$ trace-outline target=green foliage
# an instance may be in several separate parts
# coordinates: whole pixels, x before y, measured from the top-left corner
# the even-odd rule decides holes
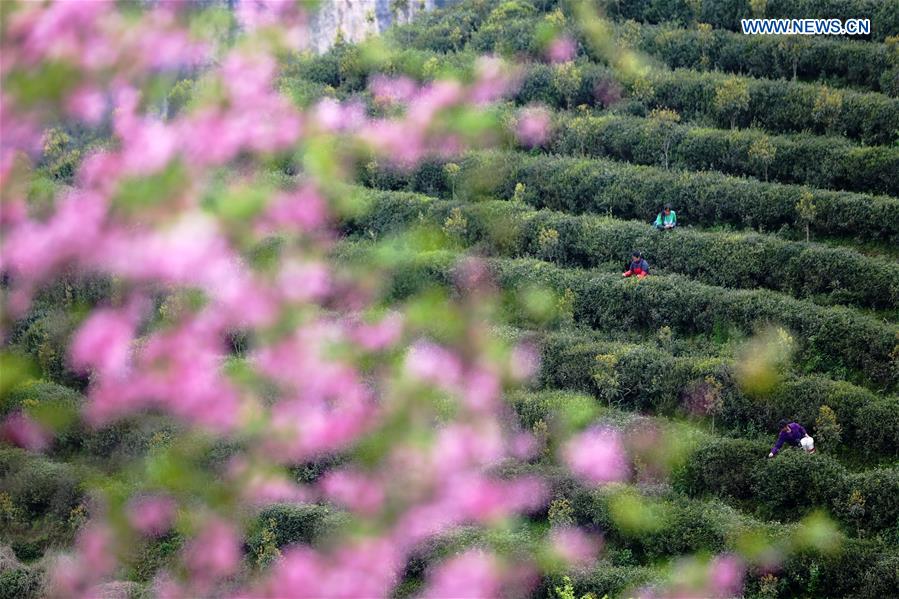
[[[704,442],[674,474],[675,489],[694,497],[712,495],[731,500],[744,501],[752,499],[760,516],[768,519],[789,520],[797,518],[821,506],[833,507],[835,516],[854,527],[863,521],[869,532],[890,530],[899,515],[899,500],[895,497],[899,489],[899,471],[895,468],[882,468],[859,473],[850,473],[832,458],[819,453],[810,455],[802,451],[785,448],[773,459],[765,459],[769,446],[763,443],[734,439],[717,439]]]
[[[251,527],[247,540],[251,555],[256,556],[258,562],[263,563],[273,558],[277,550],[289,545],[299,543],[309,544],[319,540],[325,535],[343,525],[344,516],[330,507],[314,504],[276,504],[262,510]]]
[[[551,526],[558,527],[570,526],[574,524],[573,510],[570,500],[563,498],[559,498],[552,501],[549,507],[548,520]]]
[[[751,175],[784,183],[798,183],[816,187],[874,193],[899,195],[899,180],[893,175],[899,168],[899,148],[856,145],[841,137],[824,137],[805,134],[769,135],[757,130],[725,130],[686,125],[676,125],[671,128],[671,160],[674,167],[698,170],[712,169],[735,175]],[[658,143],[655,126],[647,119],[624,116],[593,116],[575,117],[559,115],[556,120],[550,150],[557,153],[607,157],[648,165],[658,163]]]
[[[538,257],[564,265],[591,268],[611,262],[624,262],[632,249],[638,246],[653,266],[661,266],[666,272],[679,272],[708,284],[752,289],[761,287],[784,291],[797,297],[875,307],[889,308],[899,302],[899,267],[887,260],[875,260],[849,250],[813,244],[791,243],[770,236],[704,232],[683,228],[661,236],[645,224],[610,220],[587,215],[571,216],[545,210],[536,212],[504,202],[483,202],[473,205],[438,201],[410,194],[373,192],[369,194],[369,212],[348,224],[347,230],[367,235],[370,230],[379,236],[391,234],[405,226],[423,221],[435,225],[464,222],[468,241],[496,253]],[[502,245],[495,242],[494,225],[503,221],[505,234]]]
[[[717,86],[715,91],[714,106],[719,115],[719,119],[724,120],[729,118],[731,129],[735,128],[740,113],[748,109],[750,101],[749,90],[746,81],[736,77],[731,77],[724,80]]]
[[[686,25],[696,19],[718,28],[740,31],[740,19],[753,17],[753,10],[758,10],[758,4],[747,0],[719,0],[694,3],[687,0],[617,2],[617,0],[603,0],[603,5],[609,16],[618,19],[631,19],[653,23],[670,22]],[[846,19],[863,16],[872,19],[872,39],[882,40],[889,36],[899,34],[899,13],[891,3],[878,0],[842,0],[837,2],[814,0],[769,0],[765,5],[764,17],[769,18],[832,18]]]
[[[828,405],[822,405],[819,409],[818,416],[815,421],[815,446],[823,449],[832,447],[839,444],[842,438],[842,427],[838,422],[834,411]]]
[[[542,386],[578,390],[592,394],[604,402],[614,402],[625,408],[649,411],[660,414],[677,414],[682,408],[684,390],[712,375],[721,383],[722,408],[719,419],[727,429],[754,434],[763,431],[776,436],[776,422],[785,417],[804,423],[813,423],[821,405],[831,405],[844,428],[841,440],[846,448],[856,448],[866,455],[897,455],[899,428],[898,397],[879,397],[870,391],[842,382],[836,382],[818,377],[800,377],[788,379],[770,397],[758,399],[745,395],[736,383],[733,364],[689,356],[677,357],[649,346],[592,342],[582,335],[554,334],[543,338],[542,368],[539,375]],[[766,447],[737,445],[732,449],[735,455],[745,457]],[[520,414],[532,414],[526,422],[548,418],[546,408],[534,413],[535,406],[525,411],[518,408]],[[612,389],[596,378],[596,372],[603,372],[605,380],[611,377],[627,383]],[[734,497],[739,497],[738,483],[732,489]],[[598,355],[604,358],[602,366],[597,359]],[[767,450],[756,455],[767,454]]]
[[[834,92],[824,85],[747,78],[677,69],[672,71],[654,71],[648,76],[655,91],[651,102],[644,102],[648,107],[663,106],[677,110],[684,118],[693,119],[712,116],[719,125],[747,127],[754,123],[772,132],[799,132],[808,130],[818,133],[830,132],[837,123],[848,137],[870,144],[889,144],[896,140],[899,117],[899,100],[878,94],[847,91]],[[626,89],[635,89],[636,81],[622,81]]]
[[[41,572],[28,568],[15,568],[0,572],[0,599],[35,599],[41,595],[42,587]]]
[[[588,212],[648,220],[666,203],[673,204],[680,220],[695,225],[730,224],[773,231],[795,225],[797,205],[805,187],[767,183],[706,172],[694,173],[678,172],[601,160],[591,160],[551,156],[529,156],[505,152],[471,154],[461,163],[463,180],[468,182],[460,197],[511,197],[517,183],[525,184],[524,201],[537,208],[548,208],[578,214]],[[813,195],[818,214],[810,227],[813,232],[826,235],[888,240],[899,239],[899,199],[850,193],[815,190]],[[421,167],[418,171],[404,176],[390,169],[378,169],[376,173],[363,177],[367,184],[377,186],[386,178],[389,188],[432,193],[435,189],[447,193],[450,187],[444,177],[436,178],[430,174],[433,167]],[[427,173],[427,180],[420,180]]]

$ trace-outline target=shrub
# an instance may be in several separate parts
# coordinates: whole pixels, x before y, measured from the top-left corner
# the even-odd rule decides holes
[[[653,347],[593,342],[584,334],[558,333],[542,337],[542,361],[538,380],[543,387],[573,389],[587,392],[606,402],[605,391],[596,385],[597,355],[615,357],[612,363],[613,377],[628,382],[612,396],[611,401],[660,414],[677,414],[679,409],[679,396],[691,383],[710,375],[723,383],[724,406],[721,417],[726,429],[751,434],[764,433],[774,435],[780,418],[812,423],[821,405],[831,406],[844,427],[842,440],[845,448],[859,447],[869,455],[897,455],[899,444],[889,441],[899,434],[899,412],[895,397],[880,397],[869,391],[844,382],[832,381],[819,376],[789,378],[770,397],[758,399],[745,396],[732,377],[733,364],[696,357],[674,357]],[[542,393],[540,399],[514,405],[525,421],[548,418],[548,401]],[[739,455],[749,455],[755,450],[767,454],[768,446],[749,447],[738,444],[733,450]],[[563,392],[548,395],[564,399]],[[864,418],[864,426],[852,424]],[[711,458],[718,463],[726,458]],[[717,450],[709,449],[713,456]]]
[[[655,90],[652,99],[644,102],[648,107],[662,106],[676,110],[686,118],[714,117],[719,126],[747,127],[755,123],[772,132],[800,131],[829,132],[837,122],[846,136],[870,144],[890,145],[896,139],[899,122],[899,100],[875,93],[862,93],[850,91],[832,92],[824,85],[729,76],[717,73],[703,73],[681,69],[670,71],[655,70],[647,77]],[[621,81],[626,90],[633,90],[639,79]]]
[[[460,163],[465,189],[456,188],[458,196],[470,198],[511,198],[517,183],[526,185],[521,199],[537,208],[548,208],[576,214],[585,213],[609,214],[621,218],[651,219],[666,202],[676,207],[681,222],[699,225],[729,224],[771,231],[799,226],[799,219],[795,208],[805,187],[760,182],[712,173],[691,173],[670,171],[660,168],[629,165],[603,160],[591,160],[550,156],[526,156],[515,152],[473,153]],[[809,227],[814,234],[887,240],[899,238],[899,199],[842,192],[814,190],[812,194],[818,215]],[[416,173],[404,177],[406,190],[433,193],[415,182]],[[385,176],[378,173],[362,176],[366,184],[376,187]],[[450,187],[441,173],[441,179],[432,179],[429,187],[438,182],[440,192],[448,193]],[[395,179],[401,175],[390,173],[387,177]]]
[[[650,567],[634,566],[617,566],[601,562],[587,572],[574,574],[573,585],[576,596],[581,597],[588,593],[597,598],[608,596],[622,596],[626,590],[664,582],[659,572]]]
[[[261,511],[252,527],[247,540],[252,555],[261,555],[265,552],[263,545],[269,540],[278,548],[297,543],[311,544],[343,524],[343,516],[332,508],[317,504],[276,504]]]
[[[30,519],[35,519],[47,515],[64,520],[68,518],[71,510],[81,502],[83,497],[82,476],[74,466],[67,464],[54,462],[41,457],[29,456],[7,471],[2,478],[2,486],[9,495],[14,505]]]
[[[807,455],[804,451],[784,448],[775,459],[767,460],[752,472],[751,481],[752,492],[759,503],[759,508],[764,517],[783,520],[796,518],[821,505],[828,506],[840,495],[845,487],[847,476],[845,469],[831,458],[820,455]]]
[[[760,131],[751,129],[730,131],[684,124],[671,127],[671,166],[695,170],[715,170],[734,175],[749,175],[784,183],[797,183],[815,187],[881,194],[899,195],[899,182],[894,174],[899,168],[899,148],[879,146],[859,146],[842,137],[801,134],[767,135]],[[556,119],[553,138],[549,147],[553,152],[611,158],[647,165],[657,163],[657,137],[652,123],[647,119],[629,116],[608,115],[600,116],[576,116],[559,115]]]
[[[763,443],[741,439],[717,439],[706,443],[691,454],[680,469],[673,473],[673,483],[676,489],[690,496],[701,496],[708,493],[724,498],[737,499],[748,499],[753,497],[753,492],[750,486],[753,472],[770,448]]]
[[[608,15],[620,19],[631,19],[653,23],[668,21],[686,25],[696,22],[708,23],[717,28],[740,31],[740,19],[754,17],[751,4],[748,0],[717,0],[713,2],[694,3],[678,0],[667,2],[618,2],[614,0],[604,0],[603,5]],[[766,3],[764,16],[768,18],[835,18],[844,19],[865,16],[872,19],[872,39],[882,40],[889,36],[899,34],[899,13],[890,3],[877,0],[842,0],[838,2],[823,2],[816,0],[770,0]]]
[[[571,216],[547,210],[531,211],[513,203],[485,202],[466,204],[432,200],[422,196],[392,192],[368,192],[368,212],[347,223],[344,231],[365,235],[386,235],[422,221],[442,226],[445,231],[492,252],[513,256],[528,255],[570,266],[592,267],[624,259],[634,247],[640,248],[652,265],[670,272],[679,272],[709,284],[743,288],[769,288],[788,292],[795,296],[888,309],[899,301],[899,266],[889,261],[876,261],[851,250],[814,244],[792,243],[769,236],[698,231],[685,228],[661,236],[644,223],[626,222],[586,215]]]
[[[42,584],[42,578],[40,572],[27,568],[17,568],[0,572],[0,599],[31,599],[41,596]]]

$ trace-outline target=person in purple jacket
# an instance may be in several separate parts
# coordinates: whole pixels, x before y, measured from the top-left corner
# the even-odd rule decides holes
[[[809,437],[806,431],[800,424],[783,419],[779,423],[780,431],[778,439],[768,456],[770,458],[774,458],[785,443],[797,447],[803,446],[802,441],[805,437]],[[809,453],[814,453],[813,444],[811,450],[805,449]]]

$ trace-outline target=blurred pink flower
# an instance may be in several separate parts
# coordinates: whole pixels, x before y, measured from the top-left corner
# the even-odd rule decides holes
[[[473,256],[469,256],[460,260],[454,272],[454,277],[456,285],[467,291],[491,291],[493,288],[492,274],[487,263],[484,259]]]
[[[564,527],[552,531],[550,539],[554,553],[560,557],[572,567],[584,567],[590,565],[596,558],[602,546],[602,540],[595,536],[590,535],[581,529],[573,527]]]
[[[403,317],[398,313],[390,313],[378,322],[374,323],[361,322],[354,325],[352,332],[353,340],[363,348],[369,351],[379,351],[391,347],[400,340],[403,330]]]
[[[502,59],[491,56],[483,56],[478,58],[475,64],[475,82],[469,93],[469,99],[475,105],[482,105],[497,101],[511,92],[517,84],[509,68]]]
[[[355,512],[370,516],[378,513],[382,508],[386,493],[382,483],[363,473],[344,470],[338,470],[327,474],[319,484],[323,492],[331,501],[347,507]]]
[[[101,309],[94,312],[81,326],[75,335],[70,350],[72,364],[77,368],[85,370],[94,367],[101,376],[116,376],[124,372],[128,364],[131,344],[133,340],[136,326],[135,315],[126,311],[107,309]]]
[[[32,451],[41,451],[47,448],[52,441],[52,433],[21,411],[17,411],[7,417],[0,425],[0,439],[13,445]]]
[[[240,538],[232,524],[217,518],[213,518],[204,524],[200,531],[186,546],[184,552],[184,563],[188,570],[192,574],[194,582],[199,584],[200,588],[207,588],[216,582],[234,573],[241,559]]]
[[[495,409],[501,393],[501,383],[498,375],[483,368],[471,368],[465,375],[462,382],[463,392],[463,398],[468,408],[477,412],[486,412]]]
[[[498,597],[503,587],[503,583],[500,566],[495,556],[476,550],[469,550],[461,555],[450,559],[440,564],[429,574],[426,587],[421,596],[425,599],[469,598],[480,597]]]
[[[100,195],[89,192],[77,191],[68,194],[58,201],[56,212],[45,223],[29,220],[21,222],[8,234],[0,252],[3,256],[5,267],[10,269],[25,281],[46,277],[61,266],[92,254],[96,249],[107,207],[106,201]]]
[[[545,108],[537,106],[531,106],[520,111],[516,126],[516,135],[520,143],[526,147],[531,147],[538,146],[548,139],[551,123],[550,113]]]
[[[129,521],[132,527],[143,535],[154,537],[162,535],[170,529],[174,521],[177,505],[171,497],[157,495],[138,497],[129,503],[127,511]]]
[[[307,185],[296,191],[288,193],[281,193],[273,199],[266,214],[266,218],[276,229],[283,229],[293,232],[306,232],[313,231],[319,228],[327,221],[327,205],[325,201],[314,187]]]
[[[392,77],[380,74],[376,74],[370,80],[369,87],[375,100],[391,104],[405,104],[412,100],[419,89],[418,83],[406,76]]]
[[[293,302],[304,302],[322,300],[329,294],[332,288],[331,275],[326,265],[318,262],[300,262],[296,260],[287,260],[282,264],[277,281],[277,285],[283,297]]]
[[[440,346],[428,341],[419,341],[412,345],[406,357],[406,369],[408,373],[417,378],[427,382],[435,383],[444,388],[451,388],[460,382],[462,374],[462,365],[460,359],[455,354]]]
[[[104,115],[107,105],[106,95],[100,90],[89,85],[82,85],[77,89],[68,97],[66,106],[68,113],[90,125],[98,125]]]
[[[613,79],[606,79],[598,82],[594,89],[594,97],[600,102],[603,107],[610,107],[619,103],[623,97],[623,90],[618,82]]]
[[[570,61],[575,57],[577,49],[576,44],[573,39],[566,35],[561,35],[553,40],[549,45],[547,49],[547,57],[551,63],[562,63]]]
[[[714,596],[723,598],[736,596],[741,594],[745,570],[745,566],[740,558],[732,554],[726,554],[717,556],[713,559],[709,567],[710,573],[710,578],[709,583]]]
[[[538,348],[532,342],[523,342],[515,345],[510,356],[510,374],[514,380],[521,382],[527,381],[536,375],[540,368],[541,358]]]
[[[283,557],[274,564],[268,580],[260,589],[237,597],[281,599],[306,598],[351,599],[388,596],[400,574],[400,563],[395,548],[388,541],[380,539],[367,539],[344,545],[330,554],[323,554],[309,548],[299,546],[285,551]]]
[[[562,457],[573,473],[587,482],[595,485],[625,480],[629,473],[629,469],[620,433],[616,430],[607,428],[589,430],[574,437],[567,442],[562,451]]]

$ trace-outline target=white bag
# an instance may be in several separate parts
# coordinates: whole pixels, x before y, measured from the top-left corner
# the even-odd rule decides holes
[[[800,442],[801,447],[807,452],[811,452],[814,451],[814,439],[810,436],[807,435],[801,439]]]

